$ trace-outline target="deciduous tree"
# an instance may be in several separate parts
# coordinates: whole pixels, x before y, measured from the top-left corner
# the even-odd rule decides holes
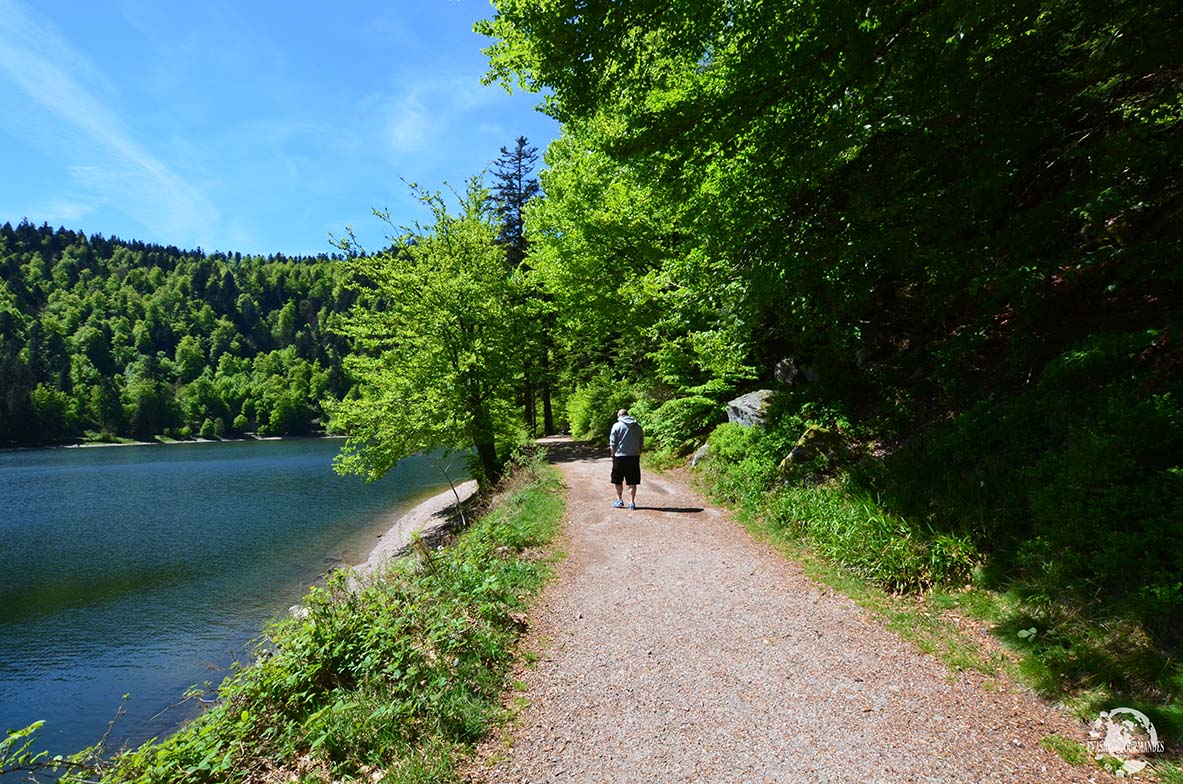
[[[514,429],[512,396],[515,353],[520,349],[514,330],[513,303],[520,301],[516,278],[507,271],[503,247],[495,241],[500,227],[489,209],[487,190],[474,178],[459,199],[458,213],[453,213],[439,194],[416,193],[432,215],[430,224],[406,228],[388,253],[352,258],[346,266],[358,299],[341,328],[353,340],[354,351],[345,362],[355,381],[355,393],[332,407],[332,423],[348,437],[337,464],[339,470],[378,478],[407,455],[439,449],[475,449],[481,481],[491,483],[499,477],[498,446]]]

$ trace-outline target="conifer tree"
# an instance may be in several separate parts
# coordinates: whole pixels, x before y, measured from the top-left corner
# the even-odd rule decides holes
[[[494,184],[491,191],[492,207],[501,225],[496,241],[505,249],[506,261],[512,271],[529,271],[529,244],[525,230],[525,212],[529,203],[541,194],[539,182],[533,173],[539,157],[537,148],[529,145],[527,138],[521,135],[516,140],[513,148],[501,147],[499,157],[493,165]],[[554,426],[550,390],[550,357],[552,345],[548,320],[544,317],[541,321],[531,320],[528,325],[535,328],[520,332],[527,344],[522,352],[522,396],[525,421],[532,435],[537,432],[536,399],[541,398],[543,410],[543,429],[545,433],[554,432]],[[534,312],[537,308],[526,308],[522,312]]]
[[[502,224],[496,241],[505,248],[507,262],[514,268],[519,267],[526,259],[528,248],[525,232],[524,212],[528,203],[540,193],[539,183],[533,172],[538,160],[538,149],[528,145],[527,137],[521,136],[516,139],[514,148],[501,147],[499,157],[492,168],[495,182],[492,188],[492,195],[495,213]]]

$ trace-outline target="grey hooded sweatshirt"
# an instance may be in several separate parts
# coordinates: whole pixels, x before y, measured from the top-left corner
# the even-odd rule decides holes
[[[642,452],[643,440],[643,431],[641,427],[633,417],[627,415],[619,418],[610,430],[609,441],[611,451],[614,456],[627,456],[638,455]]]

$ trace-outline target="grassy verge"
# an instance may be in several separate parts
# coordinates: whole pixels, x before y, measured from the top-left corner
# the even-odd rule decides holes
[[[1155,756],[1158,775],[1173,782],[1183,730],[1183,668],[1157,651],[1134,621],[1113,617],[1102,620],[1081,614],[1063,597],[1033,590],[1017,580],[1002,587],[992,583],[971,541],[887,509],[843,474],[786,481],[771,462],[750,456],[754,435],[720,428],[722,438],[712,437],[712,457],[697,474],[707,493],[732,507],[748,529],[800,564],[813,579],[843,593],[882,618],[886,625],[923,651],[939,657],[952,671],[970,670],[981,674],[985,688],[996,688],[1015,680],[1088,722],[1104,711],[1121,705],[1146,712],[1169,747],[1167,755]],[[1079,765],[1093,759],[1079,743],[1049,736],[1048,747]]]
[[[434,551],[422,545],[374,581],[358,589],[341,573],[304,597],[305,616],[283,620],[269,628],[254,663],[237,670],[222,683],[216,705],[169,738],[118,754],[96,771],[103,782],[327,782],[342,779],[364,779],[371,782],[445,782],[457,780],[457,765],[501,714],[501,698],[528,602],[552,571],[545,547],[560,528],[564,505],[556,472],[537,458],[517,469],[499,492],[499,502],[447,547]]]

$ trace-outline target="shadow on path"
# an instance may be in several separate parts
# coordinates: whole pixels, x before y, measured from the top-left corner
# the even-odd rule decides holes
[[[547,449],[548,461],[554,464],[606,458],[608,450],[606,445],[599,447],[591,443],[574,441],[565,436],[552,436],[538,439],[537,443]]]
[[[705,510],[701,507],[672,507],[646,506],[638,504],[635,511],[650,511],[672,513],[699,513]]]

